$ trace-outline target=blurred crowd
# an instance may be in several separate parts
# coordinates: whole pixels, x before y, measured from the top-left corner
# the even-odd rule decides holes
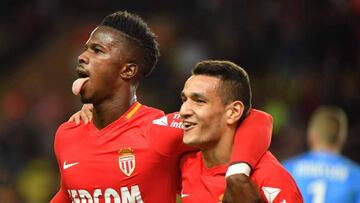
[[[53,140],[57,127],[81,107],[80,100],[71,94],[71,84],[76,77],[75,70],[77,59],[89,34],[105,15],[118,10],[126,10],[137,13],[145,19],[158,37],[162,57],[152,75],[145,80],[138,93],[139,101],[144,104],[160,108],[167,112],[176,111],[181,103],[179,94],[185,80],[196,62],[205,59],[227,59],[235,62],[247,70],[251,79],[253,91],[253,106],[271,113],[274,118],[274,132],[271,148],[275,155],[281,160],[306,150],[305,136],[308,117],[319,104],[331,104],[341,106],[349,117],[349,136],[343,154],[360,163],[360,105],[359,83],[360,73],[360,0],[279,0],[254,1],[248,0],[136,1],[124,0],[120,1],[102,0],[87,1],[83,0],[48,0],[14,1],[6,0],[1,2],[0,9],[3,16],[0,20],[0,152],[0,202],[13,203],[47,203],[58,187],[58,170],[53,151]]]

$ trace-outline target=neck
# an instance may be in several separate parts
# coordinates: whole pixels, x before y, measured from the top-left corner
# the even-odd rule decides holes
[[[111,123],[116,120],[126,112],[128,111],[132,104],[136,101],[136,97],[135,90],[125,91],[118,90],[119,94],[114,95],[113,97],[97,104],[92,104],[94,105],[93,114],[93,121],[95,126],[99,129],[101,129],[105,127]],[[129,94],[124,94],[124,92],[126,92]]]
[[[319,145],[312,147],[312,149],[311,150],[316,152],[318,151],[322,151],[329,152],[333,154],[340,154],[341,151],[339,147],[335,146],[323,145]]]
[[[205,165],[209,168],[219,165],[228,164],[230,161],[235,132],[235,129],[233,129],[227,128],[229,129],[225,130],[220,137],[220,140],[210,147],[202,148],[201,151]]]

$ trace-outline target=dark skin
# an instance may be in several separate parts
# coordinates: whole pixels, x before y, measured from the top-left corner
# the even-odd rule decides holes
[[[94,124],[100,130],[121,116],[125,112],[128,110],[134,101],[136,87],[135,82],[130,79],[134,79],[138,71],[138,66],[134,63],[129,63],[131,56],[131,50],[126,42],[126,38],[122,36],[121,32],[109,27],[103,26],[99,26],[92,33],[89,39],[84,46],[84,50],[78,58],[79,64],[77,68],[77,71],[80,77],[88,75],[90,79],[84,84],[81,93],[81,98],[84,103],[92,103],[94,107],[93,111],[94,117]]]
[[[69,120],[79,123],[80,117],[87,123],[92,118],[94,124],[98,129],[102,129],[117,119],[127,111],[135,100],[137,83],[136,79],[139,72],[139,66],[135,63],[129,62],[134,60],[136,54],[120,31],[104,26],[98,26],[92,33],[89,39],[84,46],[84,50],[78,58],[78,65],[77,70],[79,77],[87,77],[91,78],[83,85],[81,92],[81,100],[85,103],[92,103],[93,107],[86,107],[81,111],[73,115]],[[227,187],[224,196],[223,203],[254,203],[259,201],[260,196],[256,188],[248,177],[242,174],[238,174],[227,177]]]
[[[236,174],[238,175],[233,175],[226,178],[226,188],[222,202],[225,203],[263,203],[263,201],[257,189],[257,187],[249,177],[243,174]]]

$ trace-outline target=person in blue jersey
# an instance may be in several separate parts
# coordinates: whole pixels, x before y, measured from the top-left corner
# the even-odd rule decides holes
[[[284,161],[283,164],[288,171],[292,174],[302,193],[305,203],[360,203],[360,165],[341,155],[341,151],[347,136],[347,130],[348,126],[346,113],[341,109],[335,106],[321,106],[313,114],[309,122],[307,136],[308,143],[310,151]]]

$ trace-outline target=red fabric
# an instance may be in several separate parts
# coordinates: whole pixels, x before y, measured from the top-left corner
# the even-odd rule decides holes
[[[185,151],[191,149],[182,145],[182,129],[178,127],[169,127],[172,122],[180,122],[179,118],[170,115],[165,118],[169,126],[154,124],[153,120],[164,116],[163,112],[142,105],[128,120],[126,116],[135,108],[136,103],[120,118],[101,130],[96,129],[93,123],[86,125],[82,124],[76,127],[74,123],[65,123],[58,128],[55,140],[55,152],[62,178],[62,186],[57,195],[53,198],[52,203],[75,202],[95,202],[104,203],[106,198],[114,202],[175,202],[175,196],[179,183],[179,172],[178,163],[180,155]],[[125,148],[133,150],[132,156],[124,156],[119,151]],[[129,172],[129,176],[121,170],[121,163],[123,170]],[[131,174],[131,167],[135,168]]]
[[[268,114],[262,111],[252,109],[249,114],[246,118],[241,124],[236,133],[233,150],[231,157],[231,163],[245,162],[250,165],[252,169],[254,168],[257,163],[264,154],[268,149],[270,145],[271,141],[272,129],[272,117]]]
[[[300,191],[297,186],[295,181],[292,177],[273,155],[268,151],[261,159],[255,168],[251,178],[259,187],[259,191],[266,203],[270,198],[273,203],[299,203],[304,202]],[[278,194],[276,196],[274,188],[280,189]],[[266,198],[266,190],[268,196]]]
[[[82,199],[87,200],[99,201],[99,203],[105,202],[105,198],[115,199],[131,198],[148,202],[175,202],[175,193],[179,187],[179,170],[178,165],[179,157],[185,152],[195,150],[191,147],[182,144],[182,126],[178,113],[169,114],[163,119],[164,115],[162,111],[148,107],[142,105],[128,120],[127,116],[136,108],[137,102],[125,114],[102,130],[97,130],[93,123],[86,125],[82,123],[78,126],[73,123],[65,123],[58,128],[55,140],[55,152],[62,178],[61,189],[54,197],[51,203],[76,202]],[[239,139],[244,135],[243,131],[248,128],[240,128],[233,148],[234,152],[231,160],[240,161],[252,164],[260,158],[259,154],[267,149],[268,145],[264,144],[271,141],[263,139],[262,144],[254,145],[252,141],[246,141]],[[121,156],[118,151],[126,147],[134,149],[135,169],[128,177],[120,168]],[[263,121],[254,109],[245,121],[252,119]],[[259,137],[251,135],[247,138],[259,140]],[[71,167],[64,169],[64,161],[67,166]],[[129,171],[130,166],[126,166]]]
[[[208,169],[203,162],[201,152],[185,155],[181,161],[182,179],[182,202],[185,203],[214,202],[214,203],[221,202],[226,185],[225,174],[227,169],[227,165],[221,165]],[[301,194],[295,182],[291,176],[280,164],[273,156],[270,152],[266,152],[261,158],[259,162],[256,166],[252,175],[251,178],[258,187],[259,191],[265,203],[271,202],[274,203],[299,203],[303,202]],[[264,190],[268,191],[272,194],[265,194]],[[274,191],[280,191],[276,195]]]

